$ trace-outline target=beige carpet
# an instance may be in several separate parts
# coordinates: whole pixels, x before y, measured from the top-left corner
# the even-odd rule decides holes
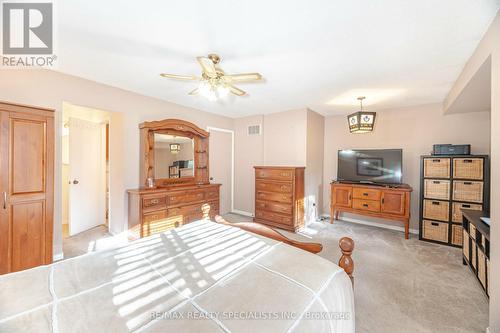
[[[353,257],[355,261],[355,286],[356,324],[358,333],[399,332],[437,332],[441,333],[476,332],[484,333],[488,323],[488,301],[475,278],[466,266],[462,265],[461,253],[459,249],[419,241],[414,234],[410,240],[404,240],[403,233],[345,222],[338,221],[334,224],[316,222],[299,234],[285,233],[292,238],[323,243],[324,248],[320,255],[336,263],[340,256],[337,240],[343,236],[351,236],[356,243]],[[111,237],[104,225],[64,240],[64,257],[66,258],[114,246],[127,240]],[[225,217],[229,222],[251,221],[251,218],[229,213]]]
[[[413,234],[410,240],[404,240],[403,233],[395,231],[340,221],[332,225],[326,222],[315,222],[300,234],[285,233],[292,238],[323,243],[324,248],[320,255],[336,263],[340,256],[338,241],[342,236],[351,236],[356,242],[353,258],[355,262],[355,283],[356,333],[401,332],[437,332],[441,333],[476,332],[484,333],[488,324],[488,303],[487,298],[467,266],[462,266],[461,249],[443,246],[421,241]],[[229,213],[226,218],[230,222],[251,221],[251,218]]]

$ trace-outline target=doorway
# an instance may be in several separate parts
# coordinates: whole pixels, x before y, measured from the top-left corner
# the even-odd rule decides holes
[[[219,211],[221,215],[223,215],[233,211],[234,189],[234,131],[226,129],[211,127],[206,128],[210,132],[209,147],[209,152],[210,156],[209,165],[210,182],[222,184],[220,188],[220,196]]]
[[[109,125],[110,115],[107,111],[96,110],[65,103],[63,108],[62,153],[62,212],[63,248],[66,248],[65,242],[70,243],[68,239],[82,233],[86,233],[103,235],[109,232]],[[65,253],[65,257],[74,256],[70,253]],[[81,249],[85,253],[87,249]]]

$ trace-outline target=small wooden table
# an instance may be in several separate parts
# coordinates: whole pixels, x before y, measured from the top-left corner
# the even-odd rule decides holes
[[[481,211],[462,209],[463,219],[463,243],[462,247],[463,253],[463,264],[468,265],[480,282],[483,289],[489,298],[490,253],[490,227],[479,218],[487,216],[485,212]]]

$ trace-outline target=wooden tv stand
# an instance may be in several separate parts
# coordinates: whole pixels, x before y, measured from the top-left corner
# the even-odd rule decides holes
[[[409,239],[410,201],[412,189],[408,184],[402,184],[396,187],[377,185],[339,182],[331,182],[331,189],[330,220],[332,224],[334,219],[338,220],[340,212],[345,212],[367,216],[399,221],[403,222],[405,227],[405,239]]]

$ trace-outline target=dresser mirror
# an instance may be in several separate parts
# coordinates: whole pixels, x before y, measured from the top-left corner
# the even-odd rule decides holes
[[[209,133],[189,122],[176,119],[166,119],[166,120],[147,122],[142,123],[139,127],[141,131],[141,153],[142,159],[141,166],[141,180],[142,186],[146,186],[148,179],[154,179],[154,187],[163,187],[175,185],[208,184],[208,143]]]
[[[155,162],[154,171],[154,179],[171,179],[188,177],[193,178],[194,176],[194,141],[192,138],[159,133],[154,133],[154,158]]]

